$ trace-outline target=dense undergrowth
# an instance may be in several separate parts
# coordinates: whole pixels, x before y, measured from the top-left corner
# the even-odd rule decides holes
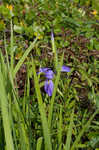
[[[75,150],[99,150],[99,7],[98,0],[93,1],[89,0],[84,1],[80,0],[45,0],[4,0],[0,2],[0,150]]]

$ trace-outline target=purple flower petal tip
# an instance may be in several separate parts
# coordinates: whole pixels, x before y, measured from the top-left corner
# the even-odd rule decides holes
[[[52,79],[54,76],[54,72],[49,68],[40,68],[40,70],[38,74],[40,73],[44,73],[46,78],[48,79]]]
[[[62,67],[61,72],[70,72],[71,69],[69,68],[71,67],[63,66]]]
[[[49,95],[47,96],[52,96],[53,91],[54,87],[53,81],[51,80],[46,80],[45,83],[44,88],[45,92]]]
[[[40,68],[40,72],[46,73],[45,72],[51,69],[49,68]]]
[[[52,30],[51,35],[51,40],[54,41],[54,34]]]
[[[48,79],[53,79],[54,75],[54,72],[51,70],[49,70],[45,72],[45,77]]]

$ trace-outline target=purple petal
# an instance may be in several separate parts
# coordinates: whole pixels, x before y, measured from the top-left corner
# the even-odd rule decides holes
[[[51,40],[54,41],[54,34],[52,30],[51,35]]]
[[[49,68],[40,68],[40,71],[36,74],[44,73],[49,70],[51,69]]]
[[[53,80],[46,80],[45,83],[44,88],[45,92],[49,95],[47,96],[52,96],[53,91],[54,87],[54,85],[52,81]]]
[[[49,68],[40,68],[40,71],[36,74],[43,73],[44,73],[46,78],[48,79],[52,79],[54,76],[54,72]]]
[[[54,76],[54,72],[51,70],[49,70],[45,72],[45,77],[48,79],[52,79]]]
[[[40,72],[46,73],[45,72],[51,69],[49,68],[40,68]]]
[[[71,69],[69,68],[71,67],[63,66],[62,67],[61,72],[70,72]]]

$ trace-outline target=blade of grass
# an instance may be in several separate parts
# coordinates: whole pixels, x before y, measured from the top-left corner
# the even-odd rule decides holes
[[[9,62],[7,50],[6,41],[6,39],[4,35],[4,39],[5,45],[6,55],[7,63],[5,64],[4,62],[2,53],[1,52],[2,66],[3,66],[2,70],[3,70],[2,73],[6,75],[4,76],[7,76],[9,71],[9,76],[8,80],[9,78],[9,83],[7,83],[8,85],[11,81],[11,93],[9,93],[11,98],[13,94],[13,99],[14,103],[13,105],[16,111],[15,112],[17,115],[19,119],[18,121],[20,122],[19,126],[21,127],[19,128],[18,129],[19,133],[20,131],[20,137],[19,139],[21,148],[23,144],[24,146],[24,150],[26,149],[27,150],[31,149],[29,147],[30,143],[29,145],[29,140],[27,132],[27,125],[24,119],[24,116],[21,110],[17,100],[18,100],[18,96],[16,92],[13,79],[12,75],[12,71],[9,64],[10,64]],[[14,132],[14,124],[12,119],[12,121],[13,135],[15,131],[16,132],[15,130]],[[12,114],[11,115],[13,116],[13,111],[11,111]],[[17,140],[15,139],[16,137],[14,136],[14,140]],[[5,68],[7,69],[4,70],[4,68]],[[8,82],[7,80],[4,81]]]
[[[51,139],[50,138],[50,134],[47,121],[46,114],[44,107],[42,98],[40,90],[40,87],[38,79],[36,72],[34,61],[35,60],[32,60],[33,72],[34,80],[36,93],[38,101],[40,114],[41,116],[41,118],[43,130],[45,143],[45,149],[48,150],[52,150]]]
[[[37,143],[36,150],[41,150],[42,143],[43,139],[41,136],[37,141]]]
[[[97,113],[99,113],[99,109],[97,109],[93,114],[88,121],[83,127],[76,139],[73,144],[71,148],[71,150],[74,150],[78,144],[80,140],[80,139],[86,130],[90,125],[91,122]]]
[[[8,94],[8,101],[9,109],[8,107],[9,111],[9,114],[11,125],[13,135],[14,145],[14,149],[17,150],[18,150],[17,140],[15,132],[17,132],[15,130],[14,121],[12,115],[11,101],[11,96],[12,95]]]
[[[30,148],[29,138],[27,132],[28,128],[24,118],[23,112],[21,110],[16,97],[15,91],[13,88],[13,96],[14,102],[13,106],[14,112],[13,111],[11,112],[15,114],[12,115],[17,116],[18,120],[18,122],[17,123],[19,127],[18,130],[20,134],[19,139],[20,145],[23,149],[21,150],[29,150],[30,149],[29,146]]]
[[[10,41],[11,45],[11,71],[13,71],[14,60],[14,56],[13,45],[13,29],[12,18],[11,21],[11,41],[10,39],[11,43]]]
[[[20,128],[18,129],[20,134],[19,142],[20,140],[20,145],[22,148],[22,150],[29,150],[30,149],[29,146],[30,148],[29,138],[27,132],[27,128],[28,128],[24,118],[23,112],[21,111],[18,101],[18,96],[16,94],[16,90],[15,92],[13,80],[11,75],[11,71],[10,73],[10,76],[13,89],[13,94],[14,104],[13,108],[14,106],[14,111],[16,115],[18,118],[18,123],[17,123],[19,127],[20,125]]]
[[[55,69],[57,70],[58,68],[57,69],[58,65],[58,57],[55,45],[54,36],[53,30],[51,33],[51,37],[52,49],[54,56]]]
[[[72,132],[73,124],[74,110],[73,108],[70,119],[70,123],[67,135],[66,144],[65,146],[65,150],[70,150],[71,138],[72,140],[71,136],[72,138]]]
[[[6,67],[4,62],[4,58],[2,54],[2,51],[0,54],[0,61],[1,59],[0,63],[1,67],[0,65],[1,68],[0,68],[4,78],[6,77]],[[3,71],[2,72],[2,70],[3,70]]]
[[[60,120],[59,121],[58,134],[58,138],[59,150],[61,150],[62,144],[62,106],[60,106],[60,113],[59,118]]]
[[[1,108],[2,114],[3,124],[5,136],[6,145],[6,149],[8,150],[11,149],[9,150],[14,150],[14,148],[12,136],[11,131],[12,133],[11,128],[10,119],[8,109],[8,104],[7,97],[4,85],[4,80],[3,76],[1,72],[1,65],[0,67],[0,98]]]
[[[60,77],[60,73],[63,62],[63,56],[65,55],[62,55],[59,67],[56,78],[55,83],[55,85],[53,93],[51,100],[49,111],[48,118],[48,123],[50,129],[51,127],[52,115],[53,111],[53,107],[55,98],[58,85]]]
[[[6,59],[7,63],[6,64],[9,70],[10,65],[9,64],[8,54],[7,49],[6,38],[6,34],[4,32],[4,44],[6,55]]]
[[[21,59],[19,61],[15,67],[14,71],[13,72],[13,78],[15,78],[15,76],[18,71],[26,58],[30,52],[33,48],[37,40],[37,37],[33,42],[29,47],[30,48],[27,48]]]
[[[21,145],[25,145],[25,149],[28,150],[29,150],[29,143],[28,136],[26,130],[26,126],[27,128],[25,121],[24,122],[24,117],[21,111],[18,103],[16,97],[18,98],[18,96],[16,94],[15,87],[14,89],[14,84],[10,68],[9,69],[8,71],[7,65],[4,63],[4,59],[2,53],[0,53],[1,59],[1,66],[0,70],[2,73],[3,78],[3,82],[2,82],[4,86],[6,84],[6,87],[9,87],[10,91],[9,89],[9,93],[6,93],[7,97],[8,98],[10,98],[13,96],[13,100],[14,104],[12,105],[14,108],[15,111],[16,109],[15,113],[19,115],[17,115],[18,117],[18,121],[20,122],[19,126],[21,127],[19,129],[21,130],[19,131],[22,138],[19,138],[20,144]],[[11,111],[12,114],[11,113],[10,116],[12,115],[13,116],[13,111],[10,110],[9,109],[9,113]],[[9,105],[8,101],[7,100],[7,105]],[[4,87],[5,89],[6,92],[6,88]],[[10,96],[8,97],[8,94]],[[14,121],[10,122],[13,123],[13,122]],[[11,99],[10,101],[12,101]]]

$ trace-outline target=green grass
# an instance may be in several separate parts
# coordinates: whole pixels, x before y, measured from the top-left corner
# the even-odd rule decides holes
[[[33,71],[34,79],[35,83],[34,81],[35,85],[35,88],[37,96],[39,107],[39,109],[41,117],[42,124],[44,136],[45,144],[46,149],[48,150],[52,150],[51,140],[50,137],[50,133],[47,120],[46,115],[46,114],[43,102],[40,90],[39,82],[38,79],[35,68],[34,60],[32,60],[33,66]]]
[[[0,66],[0,92],[1,90],[0,95],[0,103],[2,116],[4,131],[6,144],[7,150],[9,149],[14,150],[14,145],[13,143],[12,132],[10,120],[10,117],[8,108],[9,104],[8,101],[8,97],[7,99],[8,95],[6,93],[6,82],[5,82],[7,79],[5,75],[5,72],[3,72],[2,71],[2,66],[3,64],[3,67],[4,71],[5,71],[6,67],[5,69],[4,62],[2,61],[4,61],[1,57],[3,56],[0,57],[1,59],[1,63],[4,63],[1,65]]]
[[[17,0],[10,3],[5,2],[0,4],[0,10],[1,14],[0,19],[0,32],[1,30],[0,39],[0,150],[66,150],[93,149],[97,150],[99,146],[99,117],[98,119],[99,111],[99,60],[98,62],[99,55],[98,51],[99,47],[98,40],[99,35],[98,30],[98,26],[99,9],[97,5],[96,9],[94,4],[91,5],[89,0],[85,2],[79,1],[80,2],[74,1],[70,2],[65,0],[59,1],[32,1],[34,2]],[[52,69],[54,73],[53,84],[54,82],[54,88],[52,96],[50,97],[44,92],[44,85],[45,79],[44,74],[37,75],[40,67],[47,67]],[[62,65],[70,66],[71,70],[69,73],[62,73],[61,70]],[[51,40],[51,32],[53,28],[54,40]],[[13,5],[12,13],[10,5],[7,9],[7,4]],[[98,14],[91,14],[95,9]],[[16,61],[16,57],[21,54],[21,56]],[[25,69],[21,68],[25,65]],[[17,26],[17,29],[14,27]],[[18,94],[21,93],[21,96]]]

